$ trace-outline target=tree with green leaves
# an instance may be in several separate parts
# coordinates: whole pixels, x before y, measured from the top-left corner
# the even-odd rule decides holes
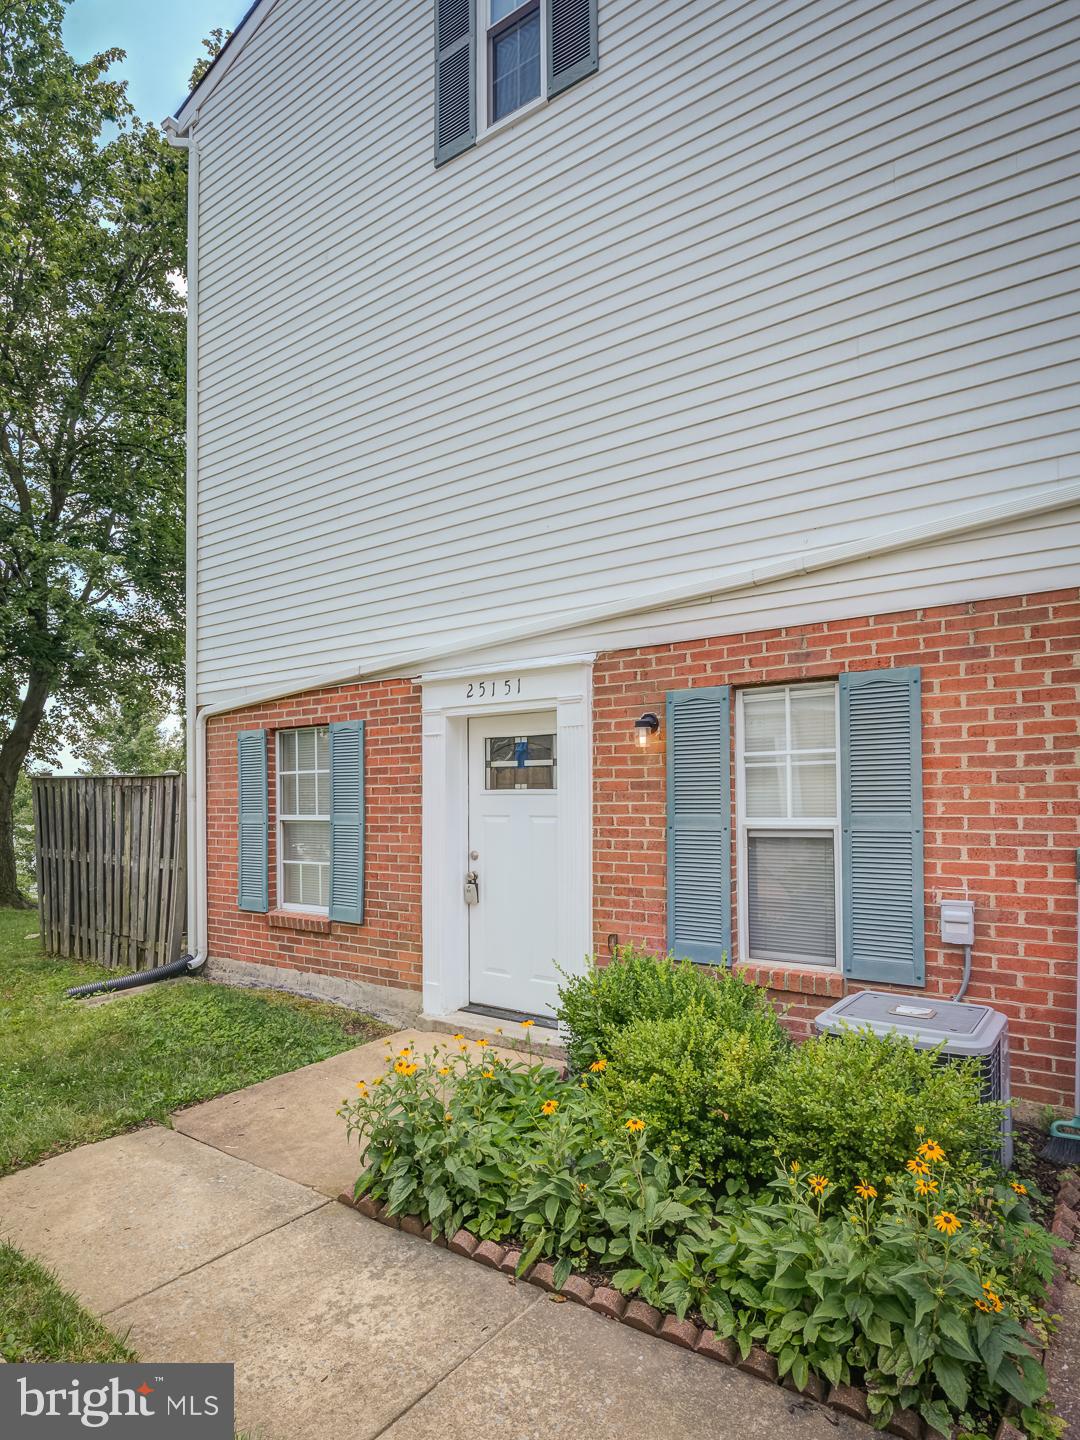
[[[84,729],[77,747],[78,756],[83,763],[83,773],[91,775],[125,774],[157,774],[169,771],[183,771],[185,767],[185,744],[183,727],[179,720],[162,701],[140,695],[122,694],[112,706],[97,711]]]
[[[20,904],[11,824],[16,782],[28,759],[50,762],[79,733],[85,715],[114,707],[121,695],[179,697],[182,674],[185,306],[179,281],[185,265],[185,155],[169,147],[159,130],[136,120],[122,85],[107,74],[122,52],[112,49],[79,64],[65,50],[61,31],[67,0],[0,0],[0,905]]]

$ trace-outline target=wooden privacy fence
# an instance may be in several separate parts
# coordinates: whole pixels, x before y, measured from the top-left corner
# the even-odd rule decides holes
[[[34,777],[33,792],[40,924],[43,946],[50,953],[124,969],[145,969],[171,961],[179,955],[186,907],[185,794],[183,776],[166,774],[150,776]]]

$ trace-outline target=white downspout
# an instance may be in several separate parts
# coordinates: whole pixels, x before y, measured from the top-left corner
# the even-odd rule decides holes
[[[162,124],[170,144],[188,152],[187,205],[186,448],[185,507],[186,632],[185,637],[185,714],[187,757],[186,791],[187,811],[187,858],[188,891],[187,914],[188,949],[201,964],[207,957],[206,857],[206,829],[203,799],[205,792],[205,720],[197,714],[197,581],[198,493],[198,306],[200,162],[199,142],[190,134],[181,134],[175,120],[169,116]]]

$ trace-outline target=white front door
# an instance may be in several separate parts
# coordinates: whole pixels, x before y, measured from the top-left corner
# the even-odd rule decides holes
[[[558,974],[555,967],[559,930],[558,847],[559,843],[557,725],[555,711],[469,719],[469,855],[466,870],[475,872],[478,898],[469,908],[470,1003],[541,1015],[553,1015],[556,1010]]]

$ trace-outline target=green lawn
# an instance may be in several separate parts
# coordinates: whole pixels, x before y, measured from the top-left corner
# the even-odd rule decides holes
[[[11,1363],[58,1361],[74,1363],[124,1363],[136,1360],[135,1354],[61,1287],[52,1272],[0,1240],[0,1358]]]
[[[91,1007],[64,999],[65,988],[103,976],[101,969],[43,957],[38,940],[27,938],[37,927],[34,912],[0,910],[0,1175],[50,1155],[152,1121],[166,1122],[170,1111],[325,1058],[388,1031],[379,1022],[336,1007],[274,994],[235,990],[196,979],[150,987],[104,1005]]]

